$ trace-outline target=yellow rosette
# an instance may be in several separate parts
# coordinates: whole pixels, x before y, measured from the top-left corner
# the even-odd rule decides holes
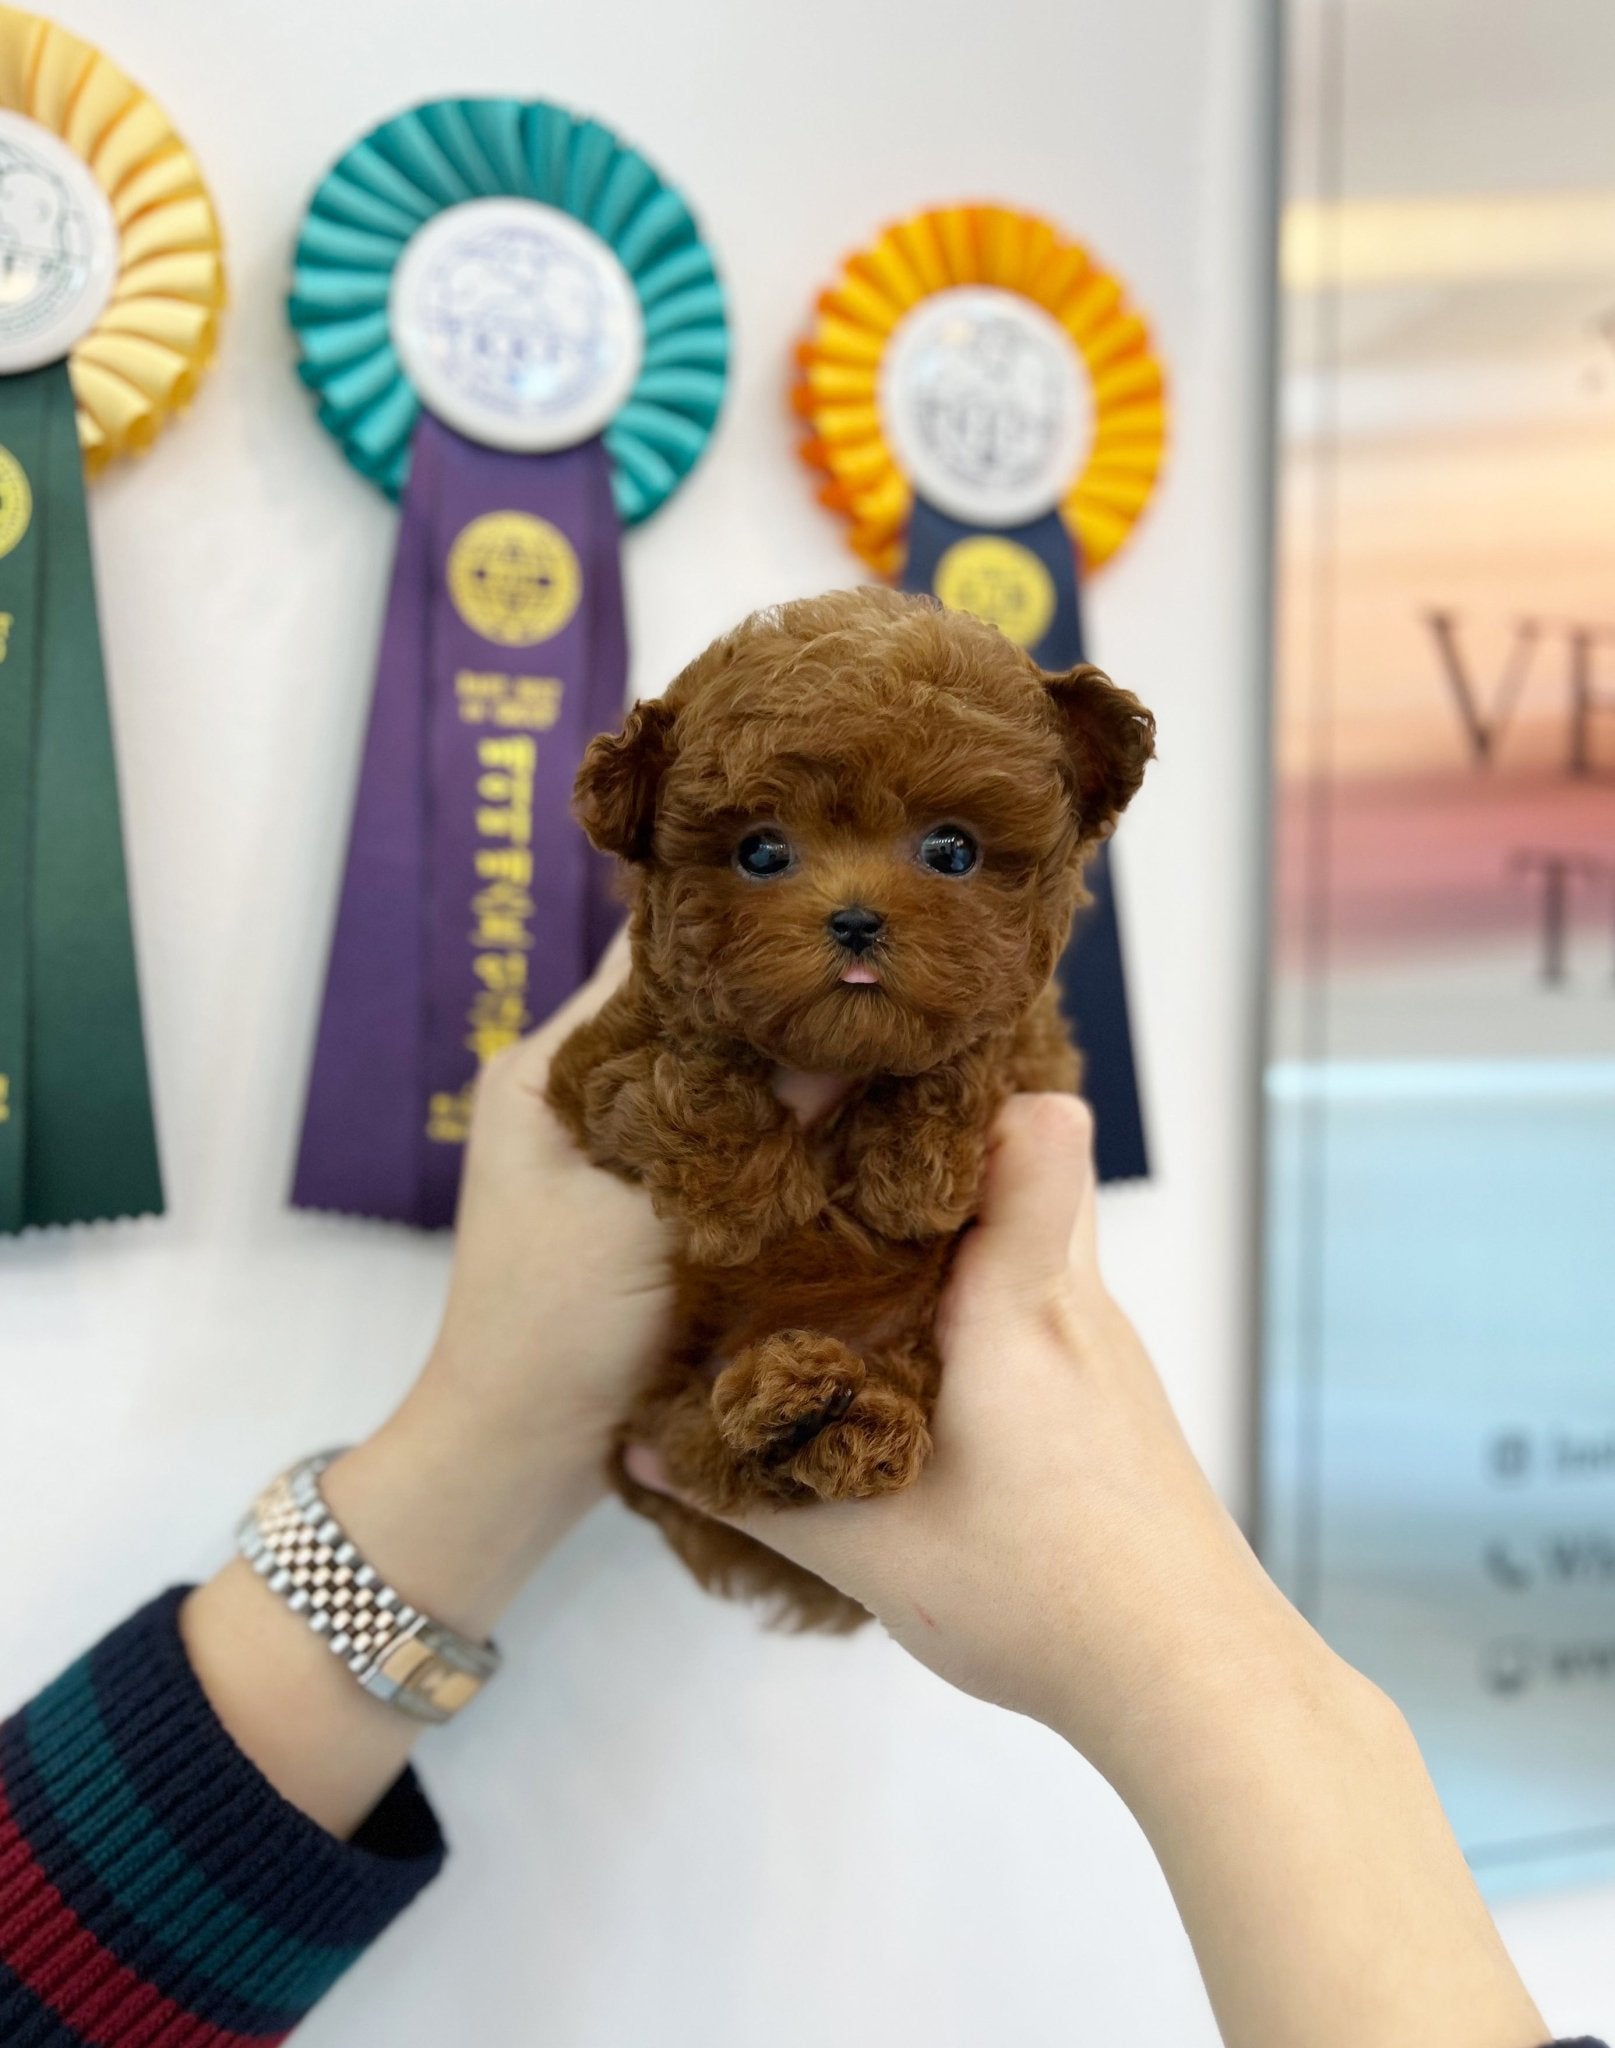
[[[167,418],[189,401],[215,349],[217,317],[225,298],[222,240],[212,201],[194,159],[156,103],[96,48],[43,17],[0,5],[0,107],[39,123],[87,165],[111,208],[118,232],[118,264],[110,295],[96,323],[72,346],[68,360],[85,466],[92,475],[116,455],[146,448]]]
[[[84,477],[121,453],[143,449],[192,394],[213,352],[224,286],[218,219],[195,163],[156,104],[95,48],[44,18],[0,6],[0,461],[0,1231],[160,1211],[163,1194],[148,1082],[85,503]]]
[[[913,488],[891,449],[880,405],[881,372],[890,344],[905,319],[933,295],[978,284],[1018,294],[1050,316],[1070,340],[1087,374],[1093,429],[1085,458],[1060,500],[1059,509],[1088,573],[1117,553],[1149,500],[1163,462],[1167,429],[1165,379],[1146,326],[1117,278],[1098,264],[1089,251],[1041,217],[986,203],[923,211],[886,229],[870,246],[849,257],[818,303],[810,333],[799,350],[793,402],[807,429],[800,453],[822,477],[821,499],[848,521],[853,549],[883,577],[901,573]]]

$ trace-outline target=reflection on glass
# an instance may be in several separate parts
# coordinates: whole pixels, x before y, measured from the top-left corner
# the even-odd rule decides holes
[[[1394,1693],[1413,1721],[1468,1854],[1493,1892],[1615,1874],[1615,148],[1615,8],[1590,0],[1288,0],[1272,954],[1267,1110],[1264,1528],[1268,1561],[1329,1639]]]

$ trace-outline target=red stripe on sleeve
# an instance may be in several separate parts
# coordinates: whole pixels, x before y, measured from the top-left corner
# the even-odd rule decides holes
[[[218,2027],[179,2005],[128,1968],[87,1929],[39,1865],[11,1813],[0,1784],[0,1957],[31,1992],[92,2048],[246,2048],[277,2048],[286,2033],[248,2037]]]

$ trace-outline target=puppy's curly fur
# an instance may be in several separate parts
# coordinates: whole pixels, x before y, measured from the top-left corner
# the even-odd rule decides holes
[[[646,1185],[659,1211],[682,1225],[675,1340],[624,1430],[659,1445],[675,1483],[712,1510],[871,1496],[908,1485],[925,1463],[939,1368],[931,1325],[954,1248],[976,1205],[990,1121],[1014,1089],[1075,1089],[1079,1073],[1050,982],[1082,893],[1082,863],[1136,791],[1153,748],[1154,722],[1137,700],[1090,665],[1047,676],[995,629],[922,600],[865,587],[755,613],[586,752],[575,803],[592,843],[621,857],[630,875],[632,966],[628,982],[562,1046],[550,1076],[550,1101],[594,1161]],[[865,1618],[844,1596],[731,1529],[637,1486],[618,1468],[618,1486],[709,1588],[768,1597],[796,1625],[845,1629]],[[786,1071],[839,1077],[840,1101],[805,1126],[774,1092]],[[939,872],[920,857],[921,841],[941,826],[980,851],[968,873]],[[761,829],[786,850],[780,872],[759,879],[740,868],[736,849]],[[851,956],[827,921],[851,906],[881,920]]]

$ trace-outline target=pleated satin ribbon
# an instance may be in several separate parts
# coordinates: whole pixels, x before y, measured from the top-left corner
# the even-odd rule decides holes
[[[983,541],[975,576],[992,580],[995,587],[966,608],[991,614],[1019,606],[1026,616],[999,619],[1043,669],[1066,670],[1085,660],[1078,563],[1070,531],[1057,511],[1018,528],[986,530],[965,525],[916,496],[910,511],[902,586],[956,604],[973,593],[960,586],[971,576],[969,544]],[[1080,915],[1058,972],[1064,1009],[1072,1020],[1085,1060],[1084,1091],[1094,1111],[1097,1173],[1105,1181],[1146,1176],[1149,1163],[1133,1045],[1121,933],[1112,873],[1111,846],[1106,842],[1090,864],[1086,880],[1093,901]]]
[[[157,1212],[163,1204],[130,923],[118,797],[86,518],[82,457],[67,364],[0,379],[0,1042],[0,1230]]]
[[[572,780],[588,738],[621,722],[627,683],[620,536],[673,495],[707,446],[723,396],[729,342],[722,285],[689,206],[644,157],[600,123],[546,102],[470,97],[426,102],[381,122],[342,154],[319,183],[297,238],[289,313],[320,418],[358,472],[404,502],[395,566],[293,1188],[293,1203],[438,1226],[452,1222],[471,1085],[479,1064],[545,1016],[585,978],[621,912],[607,897],[608,870],[569,815]],[[496,199],[531,201],[566,214],[609,250],[634,290],[645,345],[633,386],[597,439],[549,452],[507,453],[464,439],[425,408],[392,341],[393,278],[410,242],[448,210]]]
[[[799,453],[818,478],[820,500],[846,522],[851,547],[878,573],[992,620],[1045,668],[1065,669],[1084,659],[1080,584],[1123,548],[1156,487],[1166,445],[1167,405],[1163,372],[1144,322],[1117,277],[1047,218],[995,203],[930,208],[893,223],[845,261],[821,295],[800,348],[792,401],[805,429]],[[963,524],[922,499],[888,443],[881,390],[890,350],[905,321],[933,295],[983,286],[1021,298],[1064,332],[1086,378],[1093,414],[1090,445],[1056,512],[1012,529]],[[1081,916],[1060,970],[1061,988],[1087,1058],[1086,1088],[1096,1112],[1098,1171],[1104,1180],[1140,1176],[1148,1170],[1109,846],[1089,866],[1092,905]]]
[[[439,1227],[453,1221],[472,1082],[479,1066],[554,1008],[589,973],[622,913],[610,896],[610,865],[591,850],[568,813],[572,781],[588,738],[620,720],[628,675],[617,522],[608,454],[600,440],[537,458],[474,445],[424,413],[415,431],[396,554],[296,1170],[293,1203]]]

